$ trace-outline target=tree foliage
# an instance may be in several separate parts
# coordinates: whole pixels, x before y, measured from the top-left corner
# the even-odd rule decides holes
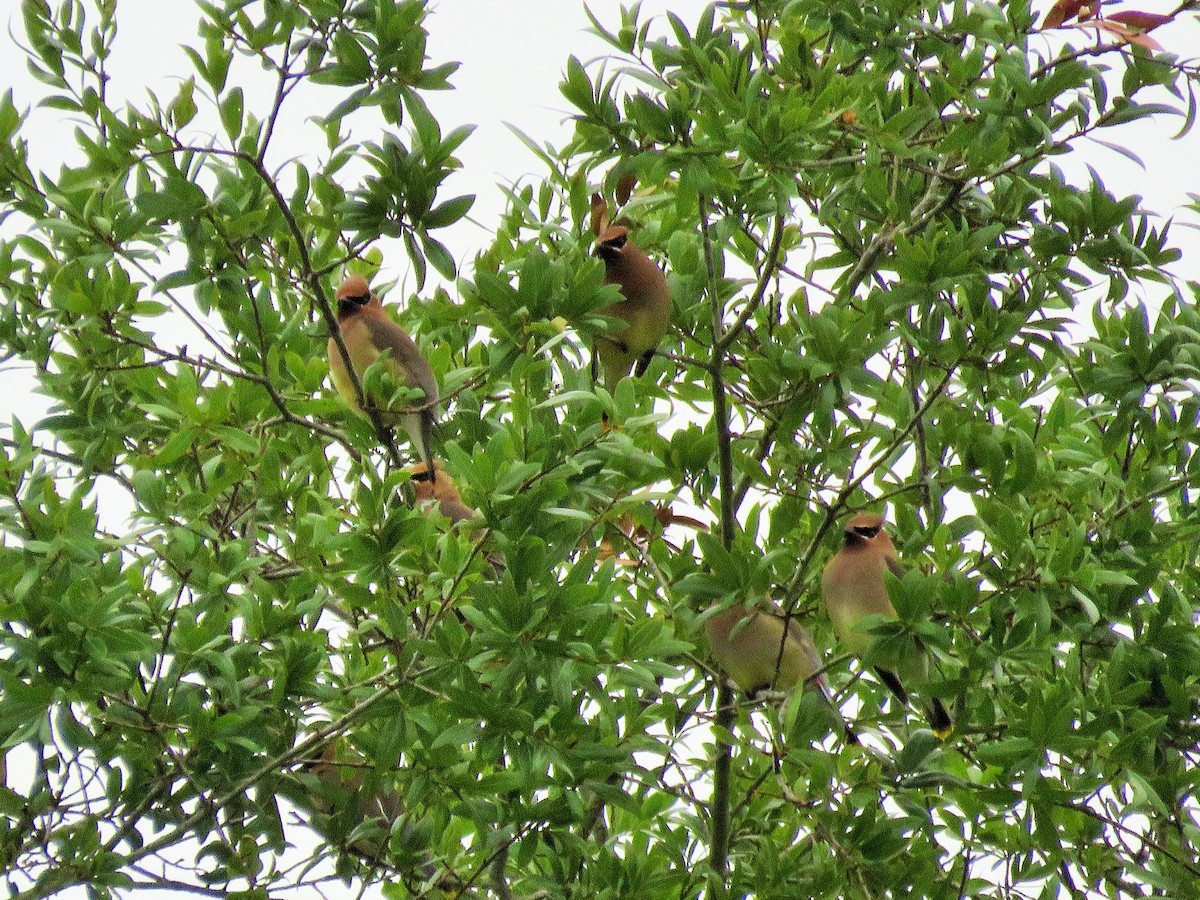
[[[573,140],[561,150],[525,136],[547,174],[514,187],[492,244],[461,271],[437,232],[466,216],[472,199],[452,194],[456,154],[470,130],[437,122],[421,95],[448,87],[454,66],[427,60],[425,2],[211,0],[175,92],[118,106],[106,93],[117,24],[116,0],[24,0],[24,47],[44,95],[0,102],[0,281],[4,356],[31,367],[50,410],[38,423],[13,421],[2,443],[0,737],[10,765],[0,796],[0,848],[14,895],[37,898],[80,883],[99,897],[153,884],[256,896],[339,877],[384,882],[389,897],[1194,896],[1200,852],[1197,441],[1200,336],[1195,287],[1166,273],[1178,255],[1160,218],[1105,188],[1102,160],[1082,174],[1055,164],[1114,126],[1177,110],[1191,127],[1198,70],[1137,36],[1149,21],[1125,14],[1110,27],[1044,29],[1029,4],[749,0],[649,23],[633,8],[594,10],[594,30],[612,49],[603,64],[566,59],[562,93],[576,111]],[[347,269],[375,276],[383,259],[416,290],[383,294],[430,359],[447,399],[436,446],[488,530],[454,529],[412,507],[401,456],[340,404],[325,378],[332,291]],[[887,633],[930,648],[958,730],[940,743],[836,645],[816,587],[847,515],[886,507],[911,574],[891,586],[900,619]],[[811,628],[862,746],[845,746],[807,693],[782,707],[732,700],[706,661],[700,616],[712,603],[770,598]],[[587,348],[614,293],[590,251],[590,195],[616,200],[637,183],[620,213],[670,274],[675,325],[645,378],[593,388]],[[75,158],[49,172],[28,149],[28,103],[68,115],[58,134]],[[314,113],[326,147],[298,160],[278,133]],[[683,511],[713,524],[709,534],[666,522]],[[348,122],[378,123],[377,138],[352,139]],[[1081,6],[1068,4],[1048,24],[1071,25]],[[390,814],[371,822],[370,797]]]

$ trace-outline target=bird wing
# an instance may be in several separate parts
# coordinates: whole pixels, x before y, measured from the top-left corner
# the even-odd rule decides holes
[[[824,665],[811,634],[793,617],[786,620],[789,638],[794,641],[804,655],[808,665],[809,673],[804,680],[809,681],[832,703],[832,698],[827,681],[823,672]]]
[[[403,329],[391,322],[382,323],[367,319],[365,321],[370,334],[371,342],[381,351],[390,350],[395,361],[401,367],[406,382],[409,386],[422,389],[426,396],[426,403],[422,406],[432,411],[438,401],[438,392],[437,383],[431,368],[413,340]]]
[[[482,515],[476,510],[468,506],[460,500],[446,499],[435,500],[437,509],[455,524],[464,521],[477,520],[482,519]]]

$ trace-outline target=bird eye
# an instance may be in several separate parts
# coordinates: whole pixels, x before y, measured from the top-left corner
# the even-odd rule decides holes
[[[412,473],[411,480],[415,482],[424,483],[431,481],[431,477],[429,471],[421,471],[421,472]]]

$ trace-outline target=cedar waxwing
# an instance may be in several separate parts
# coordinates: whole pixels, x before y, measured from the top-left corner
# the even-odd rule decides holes
[[[811,636],[794,618],[786,618],[776,609],[748,609],[735,604],[712,615],[704,622],[713,659],[738,687],[750,694],[766,689],[789,692],[798,684],[809,684],[819,691],[831,709],[838,710],[822,671],[822,663]],[[856,743],[858,738],[838,713],[848,743]]]
[[[664,273],[638,246],[628,240],[628,230],[624,225],[608,225],[607,206],[598,195],[593,198],[593,229],[597,237],[593,253],[605,262],[605,284],[617,284],[625,299],[599,310],[602,315],[624,320],[629,325],[597,337],[593,366],[593,378],[596,373],[596,355],[604,370],[604,385],[610,393],[636,362],[635,375],[641,376],[649,366],[655,349],[666,334],[670,322],[671,306],[668,286]]]
[[[346,848],[375,863],[387,862],[386,844],[394,823],[404,815],[404,804],[398,792],[393,789],[381,789],[372,793],[363,790],[367,763],[353,751],[341,751],[332,743],[325,746],[319,759],[303,766],[300,771],[304,774],[316,777],[323,785],[316,790],[310,790],[291,798],[311,815],[307,824],[335,844],[345,847],[344,838],[369,822],[378,827],[375,835],[366,834],[356,839]],[[401,833],[407,841],[413,837],[411,826],[406,826]],[[426,862],[422,876],[429,877],[432,873],[432,867]],[[347,815],[346,810],[352,805],[354,812]]]
[[[432,466],[437,478],[432,478],[429,473],[429,467],[423,462],[408,468],[413,482],[417,506],[427,513],[437,512],[449,518],[453,524],[469,520],[478,520],[482,523],[482,516],[478,511],[469,507],[462,501],[455,482],[444,472],[440,461],[435,461]]]
[[[390,351],[386,364],[388,372],[401,384],[424,392],[424,400],[415,400],[405,405],[380,410],[382,423],[391,426],[399,424],[404,428],[420,457],[427,463],[432,460],[432,436],[438,399],[437,383],[431,368],[410,336],[386,314],[378,297],[372,294],[365,279],[357,275],[348,276],[336,292],[338,325],[352,364],[360,380],[369,367],[382,355]],[[328,341],[329,366],[333,382],[342,399],[357,413],[365,415],[358,401],[354,385],[337,344],[332,335]]]
[[[844,545],[826,566],[822,574],[822,595],[834,627],[846,647],[867,663],[875,663],[875,671],[902,704],[908,704],[908,694],[896,673],[872,660],[875,638],[871,633],[857,629],[863,617],[874,615],[896,620],[897,615],[888,594],[884,572],[889,571],[901,578],[904,572],[898,561],[895,547],[884,527],[884,516],[861,513],[849,519],[844,526]],[[935,697],[925,700],[925,711],[932,731],[940,738],[948,737],[953,728],[952,720],[940,700]],[[917,684],[927,680],[929,664],[926,654],[918,651],[910,657],[902,668]]]
[[[317,791],[302,783],[300,792],[288,791],[287,795],[310,816],[306,824],[332,844],[352,852],[373,865],[384,865],[435,886],[437,890],[422,896],[472,896],[465,893],[466,887],[452,872],[439,871],[428,853],[428,835],[420,823],[405,821],[395,836],[394,824],[405,817],[406,807],[400,793],[393,787],[382,787],[371,793],[364,789],[369,764],[356,751],[330,743],[325,746],[319,759],[305,764],[299,770],[302,774],[316,777],[321,783]],[[346,838],[369,823],[373,826],[347,845]]]
[[[486,535],[485,519],[480,512],[468,506],[462,501],[455,483],[443,470],[440,461],[433,462],[436,481],[429,476],[429,467],[423,462],[408,468],[414,486],[416,506],[424,511],[427,515],[437,513],[446,516],[454,526],[463,521],[474,521],[479,527],[473,535],[478,544]],[[504,558],[498,551],[493,550],[485,552],[485,558],[491,566],[493,575],[502,575],[506,568]]]
[[[301,774],[315,776],[323,784],[315,791],[301,780],[298,791],[289,789],[286,796],[311,815],[306,824],[333,845],[350,851],[373,865],[383,865],[426,883],[423,896],[475,896],[453,871],[439,870],[428,851],[428,832],[420,822],[404,821],[397,835],[393,826],[404,818],[404,800],[395,788],[382,786],[369,794],[365,789],[368,764],[355,750],[339,749],[333,744],[326,744],[318,761],[305,763],[300,769]],[[368,823],[373,826],[347,845],[347,838]]]

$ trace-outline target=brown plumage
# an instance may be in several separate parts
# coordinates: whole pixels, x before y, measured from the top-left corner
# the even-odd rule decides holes
[[[850,727],[841,718],[823,673],[820,656],[809,632],[793,618],[785,618],[778,609],[746,609],[738,604],[713,613],[705,622],[712,658],[737,686],[752,695],[765,688],[790,693],[799,683],[818,691],[835,714],[848,742],[855,743],[857,739]]]
[[[408,468],[413,482],[417,506],[428,513],[436,512],[447,517],[455,524],[464,521],[475,520],[482,524],[482,517],[479,512],[463,503],[455,482],[445,473],[440,461],[434,461],[433,468],[437,478],[431,478],[428,465],[421,463]]]
[[[378,297],[372,294],[365,279],[353,274],[345,280],[336,293],[338,326],[360,384],[366,370],[378,359],[386,353],[386,369],[398,383],[424,392],[424,398],[389,407],[387,398],[367,397],[368,403],[380,403],[376,408],[384,425],[399,425],[404,428],[419,456],[427,463],[432,460],[432,437],[438,399],[438,386],[432,370],[412,338],[386,314]],[[350,408],[362,415],[366,414],[361,407],[351,378],[336,342],[332,336],[328,340],[328,353],[331,376],[337,391]]]
[[[611,392],[636,363],[635,375],[640,376],[645,373],[656,349],[668,330],[671,311],[669,290],[664,273],[637,245],[629,241],[627,227],[612,224],[599,232],[593,253],[604,261],[606,272],[605,283],[619,286],[624,299],[598,311],[603,315],[623,320],[627,324],[597,337],[593,365],[593,378],[596,372],[597,358],[604,371],[604,386]]]
[[[341,755],[333,743],[326,745],[319,760],[305,766],[302,770],[341,790],[358,794],[359,812],[363,820],[378,818],[390,824],[404,813],[404,805],[397,792],[390,790],[381,790],[372,794],[362,793],[366,764],[363,759],[347,751]],[[336,807],[319,800],[313,804],[325,812],[334,812]]]
[[[903,667],[905,675],[918,684],[928,680],[929,661],[925,652],[918,652],[903,660],[881,660],[875,646],[875,638],[869,631],[859,630],[859,625],[865,617],[874,615],[890,619],[898,618],[887,590],[885,572],[889,571],[901,578],[904,571],[898,562],[896,550],[884,526],[884,516],[871,514],[860,514],[849,519],[844,526],[844,545],[826,566],[822,574],[822,594],[828,612],[841,641],[864,662],[875,666],[875,671],[901,703],[908,703],[908,694],[895,671],[879,661]],[[925,702],[925,711],[932,730],[940,737],[947,737],[953,729],[952,720],[939,698],[928,698]]]
[[[455,875],[436,866],[430,852],[428,829],[420,822],[411,821],[404,800],[387,773],[376,785],[370,777],[373,766],[344,741],[339,740],[325,745],[320,758],[302,765],[295,783],[282,785],[283,791],[307,816],[306,824],[332,845],[363,859],[372,866],[384,865],[410,879],[437,885],[436,894],[462,896],[466,886]]]
[[[334,844],[374,862],[387,862],[386,844],[393,824],[404,815],[405,807],[400,794],[392,788],[380,788],[372,792],[364,790],[368,763],[360,756],[349,749],[340,751],[332,743],[323,748],[321,758],[300,768],[300,774],[316,777],[320,783],[313,789],[288,794],[309,816],[307,824]],[[347,845],[346,838],[350,833],[360,829],[368,823],[374,827]],[[406,827],[402,833],[406,839],[411,836],[411,829]],[[352,803],[354,812],[349,813],[348,808]]]
[[[748,610],[738,604],[715,613],[705,621],[713,659],[738,687],[751,694],[764,689],[790,691],[797,685],[813,677],[821,668],[820,659],[810,634],[794,619],[786,620],[775,611]]]
[[[475,523],[478,527],[472,531],[472,538],[478,544],[484,542],[487,535],[484,518],[479,511],[468,506],[463,502],[453,479],[444,472],[440,461],[434,461],[433,468],[437,479],[430,478],[429,467],[423,462],[408,468],[414,487],[415,505],[429,515],[442,515],[447,517],[453,525],[466,521]],[[495,549],[485,550],[485,557],[492,569],[491,575],[497,577],[504,573],[506,566],[503,555]]]

